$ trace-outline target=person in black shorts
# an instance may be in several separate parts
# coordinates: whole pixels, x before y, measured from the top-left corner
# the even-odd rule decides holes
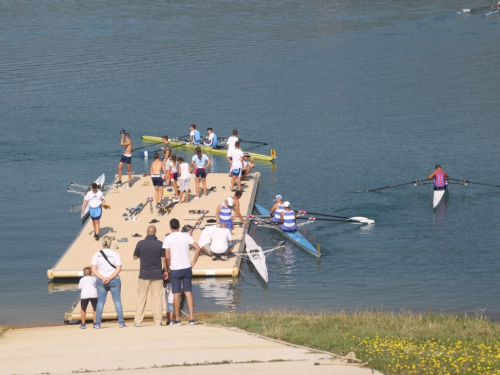
[[[85,267],[83,270],[84,276],[79,282],[79,289],[81,289],[81,323],[80,328],[85,330],[86,326],[86,313],[89,302],[91,303],[93,311],[93,322],[95,323],[96,318],[97,294],[97,290],[95,285],[96,281],[96,277],[92,276],[90,267]]]

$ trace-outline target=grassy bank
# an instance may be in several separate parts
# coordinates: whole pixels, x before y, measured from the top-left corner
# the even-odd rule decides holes
[[[500,374],[500,324],[493,322],[482,316],[462,317],[457,315],[403,312],[395,313],[368,311],[359,311],[354,313],[328,313],[314,314],[269,312],[263,314],[257,313],[235,314],[227,313],[207,315],[204,320],[211,323],[236,327],[255,333],[296,344],[344,355],[351,351],[355,352],[357,357],[366,362],[370,362],[368,366],[387,374]]]

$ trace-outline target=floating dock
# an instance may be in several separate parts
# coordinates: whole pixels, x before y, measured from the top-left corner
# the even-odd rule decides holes
[[[169,219],[176,218],[180,221],[181,227],[187,224],[193,227],[198,219],[203,218],[202,224],[193,233],[193,239],[198,242],[201,230],[206,225],[214,225],[206,220],[215,219],[216,208],[228,197],[235,195],[230,190],[230,178],[227,173],[208,173],[207,180],[208,197],[204,197],[200,190],[200,198],[195,200],[195,180],[191,178],[189,203],[176,203],[169,214],[159,216],[154,202],[147,202],[148,197],[154,197],[154,189],[149,175],[133,175],[133,185],[129,188],[127,180],[120,186],[113,185],[105,194],[106,203],[112,207],[103,211],[100,229],[100,236],[115,236],[111,248],[120,254],[122,261],[122,270],[120,274],[122,285],[121,296],[125,317],[130,318],[134,317],[137,292],[137,283],[140,261],[133,259],[133,253],[137,242],[145,238],[148,225],[156,225],[158,239],[162,241],[165,235],[170,232]],[[101,241],[95,241],[92,220],[87,220],[74,240],[60,258],[47,273],[48,279],[58,279],[83,277],[83,268],[90,265],[93,254],[102,248]],[[235,217],[235,224],[232,231],[235,248],[227,261],[214,261],[208,256],[200,256],[193,270],[193,276],[216,276],[237,277],[244,250],[244,239],[248,228],[239,224],[239,219]],[[251,213],[255,200],[260,174],[256,172],[250,174],[242,184],[243,194],[240,200],[240,210],[243,217]],[[66,322],[80,319],[80,305],[78,299],[64,316]],[[146,204],[135,220],[125,220],[124,215],[129,207],[135,207],[142,203]],[[116,319],[116,314],[110,294],[104,308],[103,319]],[[174,193],[165,188],[164,193],[163,205],[170,203]],[[126,238],[128,242],[117,242],[122,238]],[[197,212],[202,210],[209,210],[206,214]],[[151,316],[147,307],[146,316]],[[137,233],[142,237],[132,237]],[[155,223],[149,223],[154,220],[160,221]],[[195,215],[189,212],[196,211]],[[193,250],[190,257],[194,256]]]

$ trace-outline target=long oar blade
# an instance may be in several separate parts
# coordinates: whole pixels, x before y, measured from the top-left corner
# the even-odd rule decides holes
[[[464,180],[454,179],[450,179],[448,180],[456,181],[460,183],[465,185],[468,183],[481,185],[495,187],[500,187],[500,185],[487,183],[477,182],[469,180],[463,179]]]
[[[386,186],[379,188],[366,190],[358,191],[361,192],[370,192],[377,191],[385,189],[397,187],[406,185],[415,184],[415,185],[421,182],[429,180],[430,179],[423,179],[421,180],[414,180],[409,182],[393,185]]]
[[[319,221],[341,222],[347,222],[358,223],[366,225],[370,224],[374,224],[375,222],[374,220],[363,217],[354,217],[346,219],[321,218],[309,217],[299,217],[301,216],[295,218],[298,220]]]

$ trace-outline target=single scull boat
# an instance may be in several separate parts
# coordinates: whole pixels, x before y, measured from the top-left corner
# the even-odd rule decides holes
[[[446,189],[440,189],[438,190],[434,190],[433,199],[433,209],[437,209],[438,205],[439,206],[448,190]]]
[[[266,258],[264,253],[261,247],[257,245],[253,238],[246,234],[245,237],[245,246],[247,254],[250,260],[259,274],[266,283],[268,282],[268,273],[266,263]]]

